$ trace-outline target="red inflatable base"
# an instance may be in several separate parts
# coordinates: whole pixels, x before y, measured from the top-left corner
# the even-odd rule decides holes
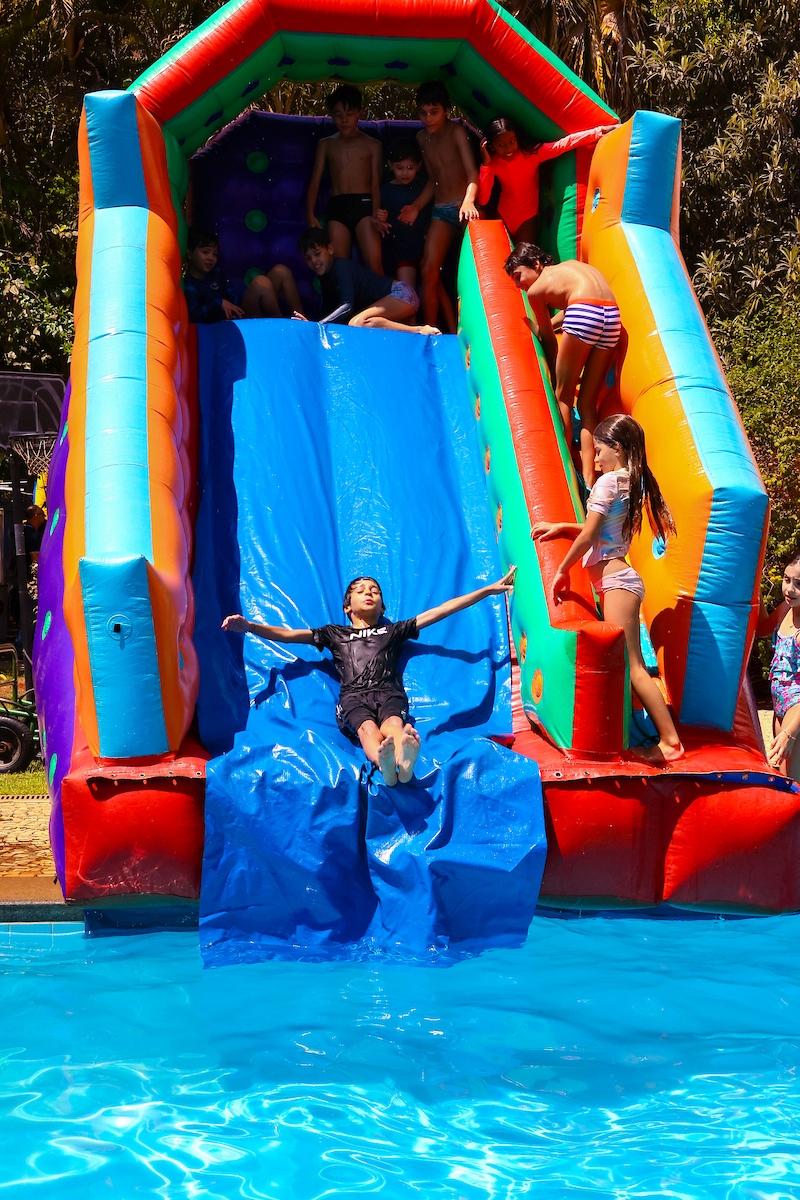
[[[123,895],[168,895],[196,899],[199,895],[204,835],[204,798],[206,753],[199,745],[186,742],[176,758],[153,763],[99,765],[87,749],[74,755],[71,772],[62,781],[62,796],[65,836],[65,868],[64,893],[67,900],[90,900]]]
[[[576,783],[545,783],[544,788],[548,849],[540,902],[550,907],[593,908],[669,904],[719,912],[750,912],[773,913],[800,909],[800,793],[674,775],[645,778],[592,778]]]

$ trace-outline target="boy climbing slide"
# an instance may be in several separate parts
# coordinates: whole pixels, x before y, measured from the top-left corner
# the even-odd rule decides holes
[[[418,638],[420,630],[493,595],[513,593],[515,569],[513,565],[503,578],[430,609],[410,619],[394,623],[384,619],[385,609],[380,585],[372,577],[357,577],[347,587],[342,606],[350,621],[349,626],[331,624],[313,629],[292,629],[251,622],[241,615],[226,616],[221,628],[231,633],[250,633],[269,641],[311,644],[331,652],[340,686],[340,696],[335,715],[340,731],[353,742],[359,742],[367,758],[379,769],[387,787],[411,781],[420,748],[420,736],[409,720],[409,703],[397,664],[405,641]]]

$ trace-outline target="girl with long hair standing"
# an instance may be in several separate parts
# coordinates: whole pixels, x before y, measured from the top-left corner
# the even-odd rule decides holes
[[[588,498],[586,519],[583,524],[539,522],[531,529],[534,539],[573,538],[572,545],[559,566],[553,585],[553,596],[557,605],[566,597],[570,586],[570,569],[581,557],[600,600],[605,621],[624,630],[628,655],[631,686],[652,719],[659,736],[658,745],[633,751],[638,756],[657,764],[675,761],[685,752],[662,692],[647,671],[641,652],[639,616],[645,587],[639,574],[625,561],[633,536],[640,531],[644,507],[654,532],[663,540],[675,532],[674,522],[646,459],[644,430],[631,416],[619,415],[603,419],[594,430],[595,469],[598,477]]]

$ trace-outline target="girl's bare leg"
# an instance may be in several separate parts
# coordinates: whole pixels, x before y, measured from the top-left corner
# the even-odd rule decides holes
[[[298,289],[291,269],[283,264],[278,264],[268,272],[268,277],[277,295],[282,297],[290,315],[295,312],[305,315]]]
[[[356,239],[365,264],[370,269],[378,274],[383,274],[382,253],[382,239],[369,216],[361,220],[356,227]]]
[[[655,681],[650,677],[641,654],[639,619],[640,601],[634,593],[619,588],[605,593],[602,598],[604,619],[607,623],[623,628],[628,654],[631,685],[653,721],[659,736],[659,742],[656,747],[631,751],[637,756],[656,763],[674,761],[684,755],[684,749],[665,701]]]

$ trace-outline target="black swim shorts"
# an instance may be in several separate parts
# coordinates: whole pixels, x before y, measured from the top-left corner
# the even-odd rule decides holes
[[[340,698],[336,711],[336,718],[340,731],[352,741],[358,744],[357,730],[365,721],[372,720],[379,726],[389,717],[399,716],[405,725],[409,718],[409,702],[405,691],[392,686],[383,686],[371,690],[345,692]]]
[[[366,217],[371,217],[373,212],[373,203],[371,194],[342,194],[330,197],[326,213],[328,221],[334,220],[346,226],[352,235],[354,236],[358,223]]]

